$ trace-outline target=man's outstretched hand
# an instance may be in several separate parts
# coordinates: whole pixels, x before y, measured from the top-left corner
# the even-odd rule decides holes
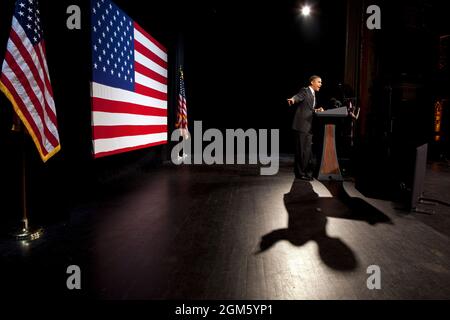
[[[288,105],[291,106],[295,104],[295,103],[294,99],[290,98],[292,99],[287,99]]]
[[[321,107],[317,109],[315,109],[316,114],[317,113],[320,113],[326,111]]]

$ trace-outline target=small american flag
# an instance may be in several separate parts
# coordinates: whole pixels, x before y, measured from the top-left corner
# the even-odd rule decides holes
[[[46,59],[45,46],[40,16],[38,0],[16,0],[11,30],[4,61],[2,67],[0,82],[0,88],[11,102],[15,111],[27,129],[34,142],[43,161],[45,162],[60,150],[60,143],[57,125],[57,117]]]
[[[167,50],[137,24],[112,2],[108,0],[91,0],[92,40],[92,58],[93,76],[91,98],[92,96],[92,121],[94,157],[97,158],[167,143],[167,71],[168,61]]]
[[[184,80],[184,74],[182,68],[180,68],[179,73],[179,88],[178,103],[177,116],[177,120],[175,125],[177,129],[181,129],[182,134],[184,137],[186,136],[188,131],[187,108],[185,89]]]

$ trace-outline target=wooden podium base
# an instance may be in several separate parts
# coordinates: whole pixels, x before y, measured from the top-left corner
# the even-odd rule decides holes
[[[323,150],[321,164],[319,173],[318,180],[325,181],[331,181],[329,180],[338,181],[343,181],[343,179],[339,165],[336,148],[335,133],[335,124],[326,124],[324,129],[324,133]]]

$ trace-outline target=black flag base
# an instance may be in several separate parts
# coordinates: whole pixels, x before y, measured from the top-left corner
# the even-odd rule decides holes
[[[22,220],[23,225],[21,229],[14,234],[14,238],[18,241],[22,241],[29,242],[34,241],[40,239],[43,235],[44,232],[43,228],[30,229],[28,223],[28,219],[23,219],[25,220]]]

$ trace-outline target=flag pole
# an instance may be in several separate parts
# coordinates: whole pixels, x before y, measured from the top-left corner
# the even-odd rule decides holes
[[[43,233],[43,229],[39,228],[36,230],[31,230],[29,226],[28,210],[27,201],[27,187],[26,150],[26,131],[23,125],[20,126],[21,129],[22,141],[22,149],[21,153],[22,159],[22,205],[22,215],[21,226],[19,230],[15,235],[16,240],[21,241],[27,242],[36,240],[40,238]]]

